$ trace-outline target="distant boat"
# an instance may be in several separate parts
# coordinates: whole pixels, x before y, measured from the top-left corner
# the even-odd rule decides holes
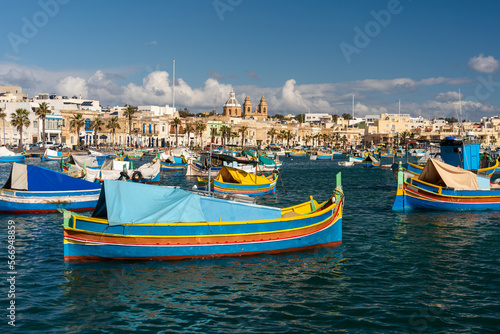
[[[13,163],[9,178],[1,190],[0,199],[0,213],[12,213],[16,214],[25,213],[38,213],[55,212],[59,209],[67,209],[75,211],[92,210],[96,205],[102,185],[74,178],[58,172],[41,167],[15,163]]]
[[[307,155],[306,151],[292,151],[288,153],[289,157],[306,157]]]
[[[64,161],[68,159],[71,153],[67,152],[63,152],[50,149],[47,149],[41,157],[41,161],[59,161],[63,160]]]
[[[282,209],[208,197],[176,188],[150,186],[127,182],[105,180],[98,204],[91,217],[83,216],[64,210],[64,261],[127,260],[180,260],[184,259],[245,256],[300,251],[323,247],[334,247],[342,244],[342,220],[344,197],[338,176],[338,183],[331,197],[321,204],[312,198],[304,203]]]
[[[378,160],[375,156],[370,154],[369,156],[368,154],[362,162],[362,166],[365,167],[379,167],[380,165],[380,160]]]
[[[0,163],[3,162],[21,162],[26,160],[26,154],[25,152],[17,154],[9,150],[4,146],[3,146],[1,147],[0,148]]]
[[[358,157],[350,155],[348,155],[348,161],[355,163],[362,163],[364,159],[363,157]]]
[[[353,166],[354,164],[354,162],[352,161],[339,161],[338,164],[339,166],[348,167]]]
[[[258,175],[244,171],[243,170],[224,166],[213,180],[213,190],[220,193],[239,194],[250,196],[258,196],[275,192],[278,178],[278,174],[274,172],[271,176]],[[198,178],[198,184],[201,186],[206,186],[209,180]]]

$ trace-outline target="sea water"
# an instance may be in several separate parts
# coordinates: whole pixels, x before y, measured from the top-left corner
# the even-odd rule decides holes
[[[327,332],[370,333],[428,333],[497,332],[500,327],[500,283],[499,256],[500,235],[499,212],[393,212],[391,208],[395,196],[396,182],[391,172],[379,168],[339,167],[336,163],[346,157],[336,157],[330,161],[311,161],[307,158],[285,158],[276,194],[258,198],[258,204],[282,207],[309,200],[311,194],[319,202],[327,199],[335,187],[335,175],[341,171],[345,202],[343,221],[343,243],[339,247],[289,254],[172,262],[130,262],[116,261],[100,263],[64,264],[62,214],[0,216],[0,247],[2,275],[0,333],[323,333]],[[196,178],[186,178],[182,172],[164,172],[162,183],[189,189],[196,183]],[[8,223],[15,224],[15,274],[9,274]],[[28,159],[26,163],[58,169],[59,163]],[[11,165],[4,164],[0,166],[0,184],[7,179]],[[9,317],[11,300],[15,300],[14,323]],[[14,275],[16,282],[6,281]],[[15,296],[10,295],[14,286]]]

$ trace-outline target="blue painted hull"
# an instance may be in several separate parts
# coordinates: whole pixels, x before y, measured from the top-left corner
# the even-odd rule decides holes
[[[14,162],[21,162],[26,160],[26,155],[17,155],[15,156],[0,156],[0,163],[5,162],[5,163]]]

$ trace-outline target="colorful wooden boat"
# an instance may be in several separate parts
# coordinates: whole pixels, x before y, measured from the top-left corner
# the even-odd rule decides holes
[[[348,161],[351,162],[358,163],[362,163],[364,159],[363,157],[359,157],[350,155],[348,155]]]
[[[332,150],[332,154],[335,155],[342,155],[343,154],[341,150]]]
[[[187,162],[183,157],[179,157],[169,156],[164,159],[160,160],[161,166],[161,170],[174,171],[184,170],[187,166]]]
[[[333,156],[333,154],[331,153],[317,152],[317,160],[332,160]]]
[[[4,163],[21,162],[26,160],[26,154],[25,152],[19,153],[17,154],[9,150],[4,146],[0,146],[0,163]]]
[[[459,168],[434,159],[429,159],[421,174],[417,178],[413,177],[405,178],[402,168],[398,173],[398,187],[395,201],[392,209],[397,211],[418,209],[425,210],[449,210],[453,211],[472,210],[500,210],[500,188],[496,185],[492,187],[489,181],[489,177],[476,174],[470,171]]]
[[[289,157],[306,157],[307,155],[306,151],[292,151],[288,153]]]
[[[236,194],[241,194],[251,196],[258,196],[275,192],[278,178],[278,174],[274,172],[271,176],[258,175],[241,170],[236,168],[223,166],[213,181],[213,188],[214,192]],[[202,178],[198,178],[198,186],[205,186],[208,184],[208,180]]]
[[[57,151],[51,149],[47,149],[41,157],[41,161],[59,161],[63,160],[64,161],[68,159],[70,155],[70,153],[69,152],[65,152]]]
[[[119,260],[177,260],[199,258],[227,257],[300,251],[323,247],[333,247],[342,244],[342,219],[344,199],[338,174],[338,185],[329,199],[320,204],[313,199],[301,204],[281,209],[277,208],[207,197],[177,188],[157,187],[127,182],[105,180],[98,204],[91,217],[79,215],[68,211],[64,211],[64,260],[68,262],[74,261]]]
[[[22,164],[14,163],[8,180],[2,188],[0,192],[0,213],[12,213],[16,214],[27,213],[38,213],[55,212],[59,209],[67,209],[75,211],[92,210],[96,205],[99,195],[101,189],[101,185],[74,178],[58,172],[41,167]]]
[[[68,160],[62,162],[61,165],[62,171],[67,172],[71,169],[71,166],[75,165],[92,169],[100,169],[102,165],[97,158],[97,157],[89,155],[76,155],[72,154],[68,159]]]
[[[373,155],[370,154],[366,156],[362,162],[362,166],[365,167],[379,167],[380,165],[380,160],[379,160]]]

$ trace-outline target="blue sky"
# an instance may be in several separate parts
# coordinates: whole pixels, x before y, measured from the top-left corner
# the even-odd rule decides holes
[[[244,0],[176,1],[117,1],[42,0],[38,1],[3,1],[4,10],[0,13],[0,85],[19,85],[32,96],[41,92],[74,95],[100,100],[102,105],[172,105],[172,61],[176,59],[176,106],[198,111],[210,111],[215,99],[219,113],[232,88],[241,103],[247,93],[255,106],[264,93],[271,113],[294,114],[307,112],[350,113],[353,93],[356,101],[355,114],[359,116],[383,112],[396,113],[401,98],[401,112],[430,118],[456,116],[460,88],[464,118],[474,119],[500,114],[500,78],[498,72],[500,53],[500,3],[496,1],[311,1],[282,0],[276,1]]]

